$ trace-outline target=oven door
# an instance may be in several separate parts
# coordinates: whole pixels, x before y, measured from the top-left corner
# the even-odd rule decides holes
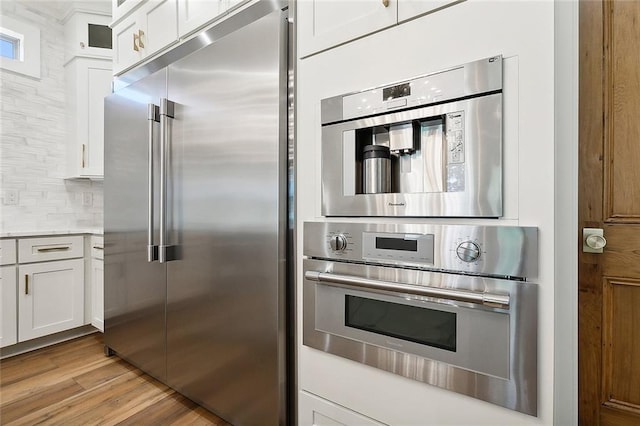
[[[388,267],[353,264],[306,259],[304,264],[305,276],[303,291],[303,341],[304,345],[440,387],[533,415],[537,413],[537,285],[529,283]]]

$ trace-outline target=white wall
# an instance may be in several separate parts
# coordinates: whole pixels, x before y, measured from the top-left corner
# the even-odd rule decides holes
[[[37,25],[41,31],[41,79],[35,79],[0,69],[0,186],[3,200],[11,189],[18,192],[18,205],[0,205],[0,232],[47,230],[71,230],[89,228],[102,228],[102,215],[103,199],[102,182],[64,181],[66,170],[66,152],[65,85],[63,61],[65,44],[61,16],[54,16],[51,3],[61,3],[55,2],[3,0],[0,4],[2,15]],[[83,193],[91,193],[93,206],[83,206]]]
[[[554,424],[554,371],[555,241],[554,193],[555,175],[554,133],[555,113],[554,3],[550,1],[490,1],[468,0],[467,1],[305,59],[298,61],[297,99],[298,247],[302,247],[302,223],[307,220],[324,220],[320,208],[320,99],[380,85],[498,54],[506,57],[504,121],[505,175],[505,218],[498,220],[465,220],[465,222],[528,226],[537,226],[539,230],[539,377],[539,417],[532,417],[398,376],[299,345],[299,387],[383,422],[395,425],[515,425]],[[371,220],[382,222],[460,223],[462,220],[377,218]],[[302,252],[298,251],[298,318],[301,319]],[[298,339],[301,343],[301,325],[298,321]]]

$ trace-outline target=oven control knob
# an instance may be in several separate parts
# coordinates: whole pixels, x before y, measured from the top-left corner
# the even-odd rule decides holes
[[[337,251],[343,251],[346,249],[347,245],[347,239],[345,235],[341,234],[336,234],[338,235],[333,235],[330,240],[330,245],[332,250]]]
[[[456,249],[456,253],[459,259],[465,262],[473,262],[479,259],[481,253],[480,248],[477,244],[471,241],[464,241],[458,245]]]

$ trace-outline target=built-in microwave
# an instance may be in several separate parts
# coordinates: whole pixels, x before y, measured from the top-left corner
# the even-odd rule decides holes
[[[322,140],[322,214],[328,216],[481,217],[502,217],[502,56],[496,56],[393,84],[321,100]]]

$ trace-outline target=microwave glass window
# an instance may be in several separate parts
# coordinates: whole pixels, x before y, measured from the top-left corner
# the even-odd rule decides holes
[[[407,251],[418,252],[418,241],[414,239],[411,240],[396,238],[376,237],[376,249],[398,250],[403,251]]]
[[[351,327],[404,340],[410,341],[454,352],[456,351],[457,332],[456,323],[457,318],[455,313],[448,312],[371,299],[354,296],[346,295],[345,306],[345,325]]]

